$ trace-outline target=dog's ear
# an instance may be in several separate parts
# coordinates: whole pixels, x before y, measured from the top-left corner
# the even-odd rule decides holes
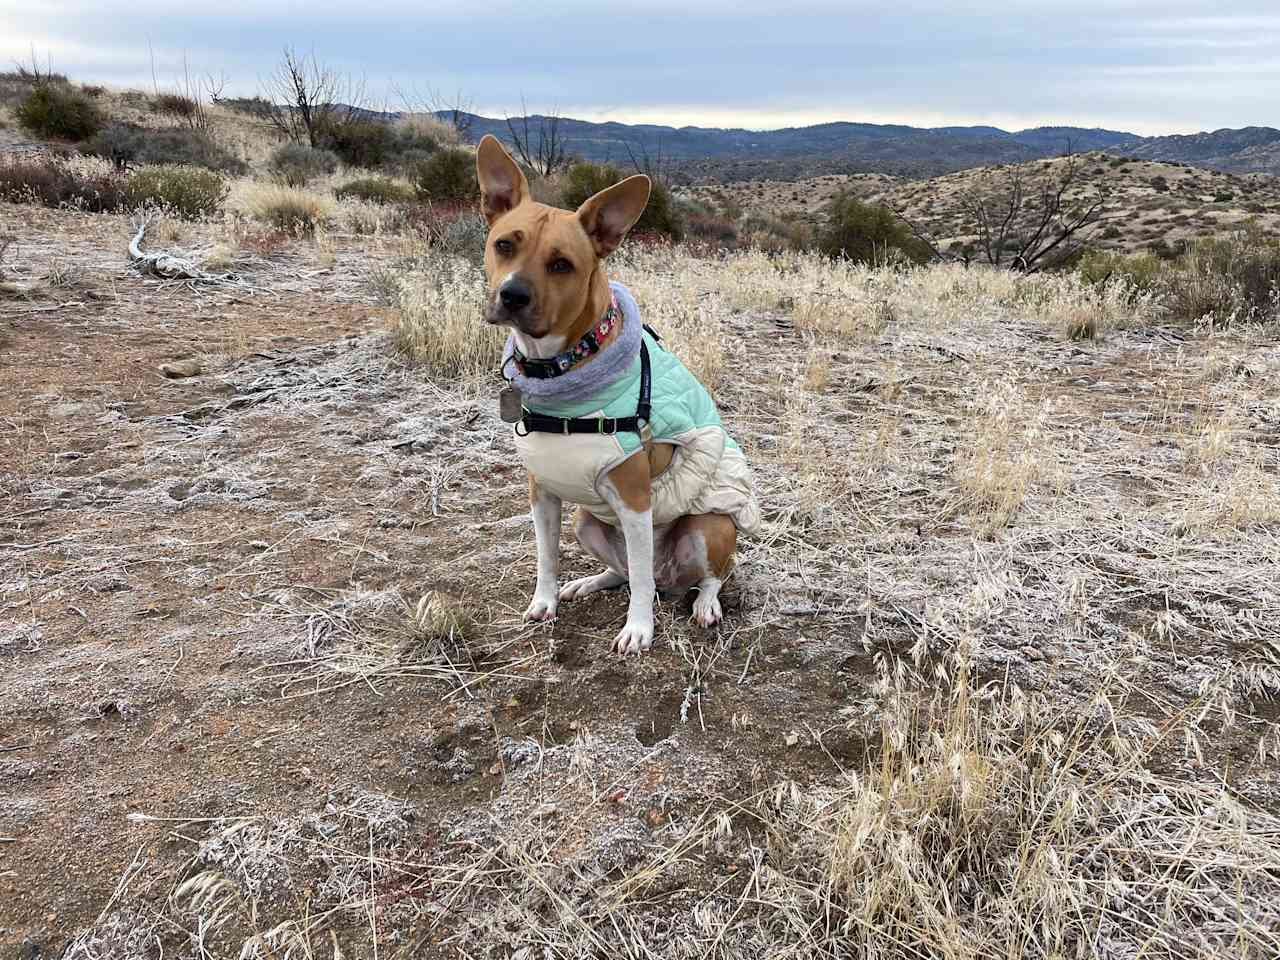
[[[649,177],[638,173],[590,197],[578,208],[576,215],[592,242],[598,257],[603,258],[617,248],[623,238],[642,214],[649,199],[651,185]]]
[[[486,134],[477,146],[476,161],[477,175],[481,193],[482,212],[490,226],[501,216],[527,200],[530,192],[526,177],[498,140],[492,134]]]

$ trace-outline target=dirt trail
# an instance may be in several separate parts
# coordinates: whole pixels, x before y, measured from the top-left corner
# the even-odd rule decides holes
[[[1098,671],[1132,648],[1133,710],[1123,723],[1158,722],[1192,702],[1242,654],[1204,604],[1258,609],[1266,585],[1239,580],[1219,547],[1205,547],[1202,579],[1190,580],[1118,536],[1110,554],[1080,554],[1068,523],[1036,518],[993,544],[948,509],[939,459],[912,458],[911,473],[870,484],[844,515],[805,506],[799,475],[783,457],[790,372],[811,350],[811,340],[770,313],[727,316],[729,379],[721,403],[756,465],[774,533],[745,551],[721,631],[709,638],[688,623],[688,602],[661,604],[655,651],[624,662],[607,651],[626,604],[617,593],[566,605],[552,628],[519,623],[535,564],[522,475],[489,393],[430,383],[393,354],[378,309],[356,297],[289,291],[254,296],[144,283],[110,255],[85,256],[86,273],[72,288],[0,306],[0,671],[0,951],[49,956],[96,922],[143,930],[193,864],[232,863],[217,829],[242,817],[261,848],[287,851],[290,875],[252,874],[261,901],[289,914],[304,889],[324,901],[343,872],[310,852],[357,821],[368,843],[417,864],[533,830],[568,877],[609,878],[692,829],[712,803],[747,804],[782,780],[819,785],[874,761],[876,660],[919,644],[928,616],[1000,579],[974,660],[983,676],[1053,693],[1066,708],[1088,709]],[[1162,499],[1152,424],[1162,401],[1138,381],[1184,350],[1177,336],[1126,334],[1095,351],[1058,343],[1028,323],[1006,333],[1036,360],[1018,372],[1062,411],[1048,424],[1087,454],[1090,444],[1124,444],[1123,467],[1079,475],[1098,505],[1094,526]],[[902,443],[928,444],[942,458],[960,402],[984,376],[1000,376],[1009,345],[978,346],[955,337],[901,337],[892,345],[905,385],[886,388],[873,343],[836,349],[832,382],[815,406],[814,463],[829,463],[823,444],[863,433],[891,407]],[[1187,773],[1280,812],[1280,774],[1255,749],[1275,705],[1247,697],[1248,720],[1199,745],[1206,762]],[[378,880],[377,929],[411,956],[455,955],[433,942],[480,922],[440,911],[405,926],[396,912],[428,896],[397,873]],[[470,643],[443,658],[417,650],[409,610],[429,590],[466,604],[479,625]],[[709,848],[672,896],[678,914],[697,890],[718,892],[754,854],[738,840]],[[27,246],[74,258],[121,231],[119,218],[85,218],[79,231],[36,230]],[[1096,602],[1074,628],[1045,616],[1066,595],[1053,570],[1089,568]],[[1173,654],[1151,624],[1169,608],[1204,624]],[[371,920],[346,914],[332,923],[346,943],[363,943]],[[169,381],[156,367],[184,357],[202,361],[201,375]],[[567,536],[564,577],[593,572]],[[1280,357],[1245,343],[1238,354],[1262,372]],[[175,930],[157,926],[168,954],[193,948]],[[26,210],[0,206],[0,229],[22,229]]]

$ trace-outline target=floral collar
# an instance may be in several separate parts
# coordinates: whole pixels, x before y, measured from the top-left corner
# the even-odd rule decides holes
[[[602,318],[592,330],[586,333],[578,343],[570,349],[547,359],[528,358],[521,353],[518,348],[514,348],[511,358],[520,374],[531,379],[550,379],[568,372],[573,366],[599,351],[607,337],[623,319],[616,297],[611,296],[610,304]]]

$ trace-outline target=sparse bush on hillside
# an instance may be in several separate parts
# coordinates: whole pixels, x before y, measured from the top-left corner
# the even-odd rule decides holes
[[[334,214],[334,203],[329,197],[300,188],[274,184],[255,184],[246,197],[247,210],[251,216],[280,230],[295,234],[310,233],[327,222]]]
[[[464,149],[453,147],[440,150],[416,165],[412,177],[417,198],[422,201],[447,203],[474,200],[479,192],[475,174],[475,160],[473,155]]]
[[[83,143],[81,148],[84,153],[108,160],[118,169],[123,169],[135,161],[141,154],[145,144],[145,138],[141,128],[129,123],[114,122],[105,127]]]
[[[230,153],[204,132],[183,128],[146,129],[133,124],[117,122],[110,124],[81,146],[82,152],[107,159],[120,168],[136,164],[179,165],[198,166],[232,175],[247,173],[248,165]]]
[[[216,172],[192,166],[160,165],[137,170],[128,177],[125,190],[130,206],[156,205],[184,218],[197,219],[215,214],[219,210],[229,191],[226,181]]]
[[[682,216],[689,237],[723,247],[733,247],[737,245],[739,234],[737,225],[730,219],[714,212],[700,205],[687,204],[682,206]]]
[[[1167,277],[1168,293],[1167,302],[1172,317],[1187,320],[1205,320],[1220,325],[1236,322],[1280,322],[1280,243],[1257,228],[1250,228],[1226,237],[1194,241],[1173,265]]]
[[[82,171],[68,161],[51,158],[27,159],[12,157],[0,162],[0,200],[15,203],[36,203],[51,207],[68,207],[95,213],[114,212],[124,207],[123,180],[111,174]]]
[[[99,99],[104,96],[106,92],[106,88],[102,85],[86,84],[80,84],[80,90],[92,99]]]
[[[185,119],[195,116],[199,109],[199,103],[193,98],[177,93],[162,93],[153,97],[149,103],[155,112]]]
[[[923,263],[930,259],[932,253],[928,246],[913,236],[909,228],[885,207],[866,203],[851,194],[842,194],[832,200],[827,209],[827,219],[817,236],[816,245],[821,252],[832,257],[842,257],[859,263],[881,263],[903,260],[913,263]]]
[[[569,209],[575,209],[596,193],[623,180],[629,175],[610,165],[583,162],[574,164],[564,172],[561,183],[561,204]],[[648,204],[632,230],[637,234],[654,233],[676,240],[683,238],[685,226],[665,183],[651,175],[651,190]]]
[[[335,154],[346,166],[366,168],[377,168],[391,160],[395,153],[395,139],[390,125],[382,121],[367,119],[343,119],[333,118],[317,127],[317,143]]]
[[[1087,251],[1081,258],[1076,270],[1084,280],[1093,284],[1102,284],[1115,279],[1124,280],[1135,293],[1146,293],[1158,288],[1162,281],[1163,264],[1159,258],[1149,252],[1130,255],[1100,251]]]
[[[456,127],[429,113],[407,113],[400,116],[395,122],[394,126],[398,140],[403,144],[410,145],[431,143],[433,147],[456,146],[461,142],[460,134]]]
[[[799,251],[808,249],[814,243],[811,228],[805,223],[759,213],[752,213],[743,217],[739,225],[740,239],[745,245],[769,252],[788,250]]]
[[[344,184],[335,189],[335,195],[339,200],[352,198],[380,204],[407,203],[414,199],[415,193],[412,188],[389,177],[368,177],[354,180]]]
[[[276,108],[270,101],[260,96],[252,97],[220,98],[215,101],[219,105],[236,112],[258,119],[269,120]]]
[[[313,148],[305,144],[290,142],[281,146],[272,154],[268,163],[268,167],[278,180],[290,186],[305,186],[310,180],[333,173],[338,167],[338,157],[330,150]]]
[[[89,96],[65,83],[44,82],[34,87],[17,108],[16,117],[21,127],[38,136],[73,141],[82,141],[92,136],[104,125],[105,117],[99,107]]]
[[[458,135],[454,129],[429,115],[406,115],[393,123],[373,118],[364,119],[332,117],[321,126],[318,136],[319,141],[336,154],[348,166],[370,169],[389,168],[409,170],[436,153],[441,147],[458,145]]]

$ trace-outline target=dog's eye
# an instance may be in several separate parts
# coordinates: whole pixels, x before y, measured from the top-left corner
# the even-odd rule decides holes
[[[548,268],[550,273],[567,273],[572,272],[573,266],[566,258],[558,258],[552,261]]]
[[[494,242],[494,249],[496,253],[502,256],[510,256],[514,251],[514,244],[508,239],[500,239]]]

